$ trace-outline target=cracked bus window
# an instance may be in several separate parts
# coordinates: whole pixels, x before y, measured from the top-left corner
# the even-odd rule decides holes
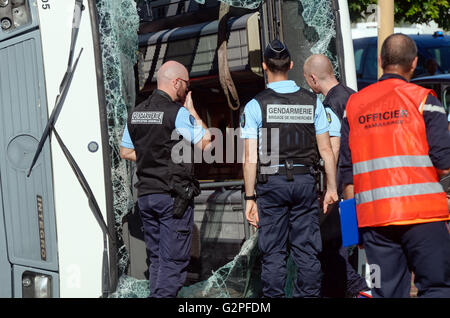
[[[132,227],[135,200],[133,184],[134,165],[119,158],[119,147],[128,112],[142,98],[146,98],[155,86],[154,78],[148,74],[169,57],[177,59],[180,52],[192,57],[189,66],[193,96],[202,96],[195,103],[198,113],[210,127],[235,128],[239,126],[239,111],[234,112],[228,107],[218,79],[217,62],[215,55],[217,37],[216,22],[220,2],[211,0],[181,1],[175,2],[160,0],[97,0],[108,124],[115,217],[118,236],[119,281],[116,292],[110,297],[147,297],[149,293],[145,244],[138,222]],[[196,199],[194,238],[187,282],[180,292],[178,297],[261,297],[260,256],[257,243],[257,232],[252,234],[246,226],[240,187],[232,186],[203,191]],[[294,59],[294,67],[289,76],[301,86],[308,87],[304,81],[302,66],[307,57],[316,53],[322,53],[330,58],[337,74],[340,73],[336,52],[336,29],[331,0],[283,0],[280,14],[284,39]],[[241,108],[265,86],[264,77],[251,71],[245,47],[229,47],[233,59],[229,60],[236,85],[241,101]],[[233,7],[235,17],[229,22],[231,31],[237,33],[229,40],[239,39],[236,43],[244,43],[247,39],[246,33],[237,27],[241,20],[260,10],[262,2],[258,0],[222,0]],[[198,178],[214,178],[218,180],[242,179],[241,166],[207,165],[201,162]],[[286,295],[291,296],[296,276],[295,264],[289,258]],[[183,39],[188,43],[193,42],[198,45],[182,45],[182,36],[186,36],[189,30],[196,30],[197,39]],[[208,12],[195,20],[189,20],[187,13],[195,11]]]

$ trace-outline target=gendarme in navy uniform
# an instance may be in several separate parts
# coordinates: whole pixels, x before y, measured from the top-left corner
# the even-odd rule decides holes
[[[190,257],[193,221],[193,197],[199,193],[198,183],[195,179],[192,162],[179,162],[172,152],[173,147],[180,142],[181,136],[189,142],[203,149],[210,142],[210,134],[204,125],[199,124],[200,119],[194,108],[191,96],[187,91],[189,82],[187,69],[182,65],[172,60],[162,65],[157,74],[158,87],[148,99],[134,108],[130,114],[124,136],[129,132],[130,140],[128,149],[134,149],[137,166],[137,184],[139,209],[144,227],[144,235],[150,261],[149,272],[150,297],[175,297],[185,281]]]
[[[352,265],[349,263],[347,249],[342,246],[340,215],[337,203],[326,215],[321,215],[320,224],[322,243],[322,252],[319,257],[321,261],[323,274],[322,281],[322,297],[342,298],[347,297],[360,297],[361,295],[367,295],[369,289],[364,278],[356,272]],[[335,76],[333,67],[330,60],[324,54],[314,54],[306,59],[303,67],[305,80],[315,94],[323,94],[325,98],[323,102],[330,126],[329,132],[331,144],[336,161],[338,161],[340,138],[341,122],[345,109],[347,101],[352,93],[356,93],[352,89],[338,82]],[[340,196],[339,174],[338,172],[338,193]]]
[[[325,210],[327,205],[337,200],[335,177],[335,163],[329,139],[327,118],[322,104],[314,94],[300,88],[292,81],[288,81],[288,72],[293,66],[287,47],[278,40],[274,40],[265,48],[263,68],[267,75],[268,83],[267,88],[247,104],[241,117],[241,137],[245,139],[244,177],[245,183],[246,215],[248,221],[259,228],[258,244],[262,255],[262,273],[263,293],[265,297],[284,297],[287,258],[290,252],[298,268],[297,282],[294,287],[294,297],[320,297],[321,268],[317,256],[321,249],[320,231],[318,223],[319,209],[313,168],[319,157],[316,146],[325,161],[326,169],[329,174],[328,189],[324,202]],[[258,178],[255,197],[255,182]],[[257,154],[257,158],[251,157]]]

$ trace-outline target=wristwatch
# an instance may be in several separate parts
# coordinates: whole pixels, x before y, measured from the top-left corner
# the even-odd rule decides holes
[[[245,195],[244,195],[244,199],[247,200],[251,200],[256,201],[256,195],[249,196]]]

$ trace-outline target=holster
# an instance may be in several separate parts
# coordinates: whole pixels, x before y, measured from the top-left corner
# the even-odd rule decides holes
[[[261,171],[261,165],[259,161],[258,160],[257,167],[257,183],[262,184],[267,183],[268,179],[268,178],[267,174],[262,174]]]
[[[315,179],[318,193],[322,194],[324,190],[325,186],[324,183],[324,179],[325,173],[324,166],[321,162],[320,160],[316,162],[315,163],[313,167],[313,175]]]
[[[294,164],[293,160],[289,159],[288,158],[285,162],[284,166],[285,166],[286,177],[288,181],[293,181],[294,179],[294,172],[293,174],[294,168]]]
[[[182,218],[185,212],[193,198],[201,193],[199,184],[197,180],[194,180],[190,182],[183,185],[179,183],[173,185],[174,198],[173,213],[174,218]]]

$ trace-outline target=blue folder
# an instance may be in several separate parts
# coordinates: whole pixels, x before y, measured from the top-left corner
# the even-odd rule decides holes
[[[350,199],[348,200],[344,200],[339,203],[340,213],[341,226],[342,240],[342,246],[346,247],[358,244],[359,242],[359,236],[357,220],[356,212],[355,199]]]

